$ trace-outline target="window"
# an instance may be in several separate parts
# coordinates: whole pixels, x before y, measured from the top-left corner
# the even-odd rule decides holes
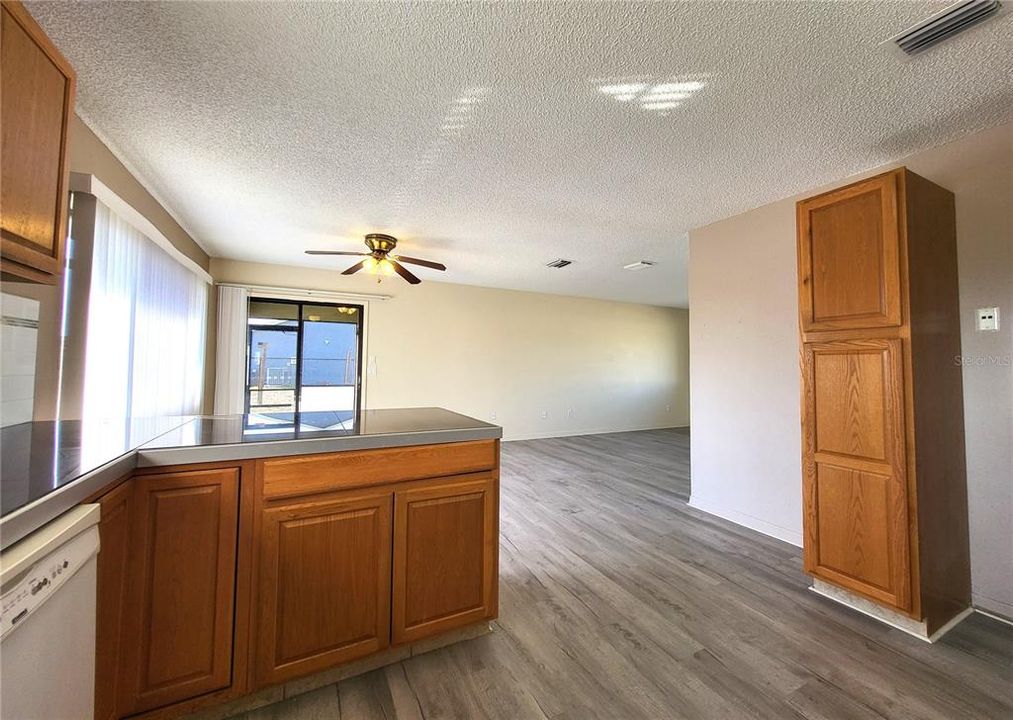
[[[205,337],[208,296],[208,280],[180,262],[102,202],[95,203],[92,263],[88,301],[83,414],[85,418],[139,418],[200,413],[203,389]]]
[[[258,298],[250,298],[248,321],[246,407],[247,413],[278,414],[330,411],[358,413],[363,307],[358,305],[316,303]]]

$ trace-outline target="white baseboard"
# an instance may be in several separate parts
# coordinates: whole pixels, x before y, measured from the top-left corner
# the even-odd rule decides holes
[[[996,618],[1010,623],[1013,616],[1013,605],[1008,602],[976,593],[972,590],[972,603],[974,607],[985,614],[996,617]]]
[[[503,438],[503,442],[540,439],[547,439],[587,435],[610,434],[651,430],[683,428],[688,428],[689,424],[671,425],[640,427],[608,428],[598,428],[552,431],[553,432],[512,435]]]
[[[798,531],[773,524],[751,515],[713,503],[692,493],[688,505],[694,508],[748,528],[798,547],[802,547],[802,534]]]
[[[1008,625],[1013,626],[1013,620],[1006,616],[992,612],[992,611],[975,606],[974,610],[978,613],[995,620]]]

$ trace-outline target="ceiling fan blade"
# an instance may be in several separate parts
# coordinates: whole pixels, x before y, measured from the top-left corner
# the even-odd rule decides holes
[[[371,254],[369,253],[342,251],[335,251],[313,250],[306,250],[304,254],[313,255],[326,255],[349,256],[365,256]]]
[[[446,270],[446,266],[440,263],[399,255],[395,257],[399,261],[411,264],[415,264],[437,270],[444,271]]]
[[[396,260],[388,258],[396,272],[404,279],[412,285],[422,283],[420,279],[408,270]]]
[[[344,275],[349,275],[353,274],[363,268],[366,261],[364,260],[359,262],[347,269],[340,274]]]

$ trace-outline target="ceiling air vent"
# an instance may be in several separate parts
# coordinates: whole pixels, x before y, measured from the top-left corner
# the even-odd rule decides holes
[[[559,269],[563,268],[571,264],[574,262],[569,260],[563,259],[556,259],[546,264],[547,267]]]
[[[964,0],[953,5],[891,38],[885,43],[895,51],[905,56],[915,55],[952,37],[987,19],[997,15],[1005,9],[999,0]]]
[[[652,261],[646,261],[643,260],[624,265],[624,270],[634,270],[632,271],[648,269],[652,267],[657,264]]]

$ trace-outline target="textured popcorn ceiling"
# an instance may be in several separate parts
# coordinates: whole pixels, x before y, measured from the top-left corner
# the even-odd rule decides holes
[[[687,230],[1005,120],[1013,115],[1013,13],[991,21],[912,61],[901,61],[876,44],[946,5],[938,2],[593,4],[193,3],[30,2],[27,6],[79,71],[79,112],[212,256],[343,269],[349,262],[303,256],[305,248],[359,250],[366,231],[386,231],[403,239],[404,253],[445,261],[447,274],[420,269],[425,279],[686,306]],[[676,84],[689,96],[650,103],[651,87]],[[659,263],[652,269],[630,273],[621,266],[642,259]],[[565,271],[543,267],[558,256],[575,261]]]

